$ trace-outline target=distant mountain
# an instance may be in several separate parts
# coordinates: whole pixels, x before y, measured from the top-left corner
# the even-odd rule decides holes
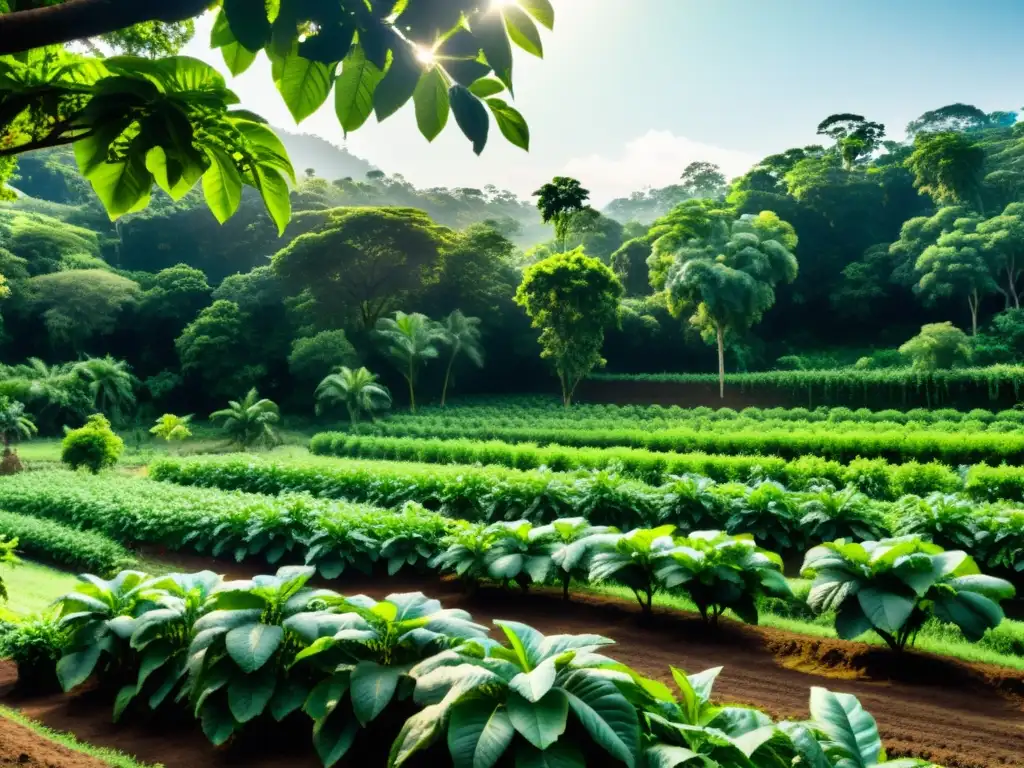
[[[323,138],[309,134],[298,134],[275,126],[274,131],[281,139],[289,155],[297,176],[302,177],[308,168],[314,169],[316,176],[330,181],[348,177],[358,180],[364,179],[367,173],[376,169],[372,164],[352,154],[346,149],[335,145]]]

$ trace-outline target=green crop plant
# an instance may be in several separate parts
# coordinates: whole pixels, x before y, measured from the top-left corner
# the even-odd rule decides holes
[[[74,570],[85,570],[108,577],[134,565],[135,557],[125,548],[99,532],[79,529],[63,525],[58,522],[0,510],[0,538],[16,539],[18,551],[23,555],[34,560]]]
[[[562,587],[563,600],[569,600],[569,588],[573,579],[585,582],[589,575],[589,562],[588,553],[589,547],[597,541],[596,536],[616,535],[618,531],[612,527],[591,525],[585,518],[576,517],[557,520],[547,525],[532,529],[537,538],[552,542],[550,558],[557,571],[558,578]],[[579,543],[586,541],[585,545]]]
[[[669,525],[651,529],[635,529],[627,533],[599,536],[594,543],[588,578],[593,584],[611,580],[632,590],[643,612],[649,615],[652,611],[654,595],[664,586],[657,574],[667,555],[674,545],[672,534],[676,527]]]
[[[841,540],[813,548],[807,553],[802,570],[804,577],[814,579],[807,603],[817,612],[836,611],[836,631],[843,639],[852,639],[868,631],[875,631],[893,651],[902,651],[913,639],[925,621],[932,616],[956,626],[974,643],[1004,618],[998,601],[1014,597],[1015,591],[1010,582],[982,574],[973,559],[961,551],[948,551],[914,536],[854,543]]]
[[[852,486],[838,490],[828,487],[822,487],[809,493],[809,498],[800,505],[799,510],[802,514],[798,524],[805,541],[830,541],[840,538],[867,540],[877,540],[885,533],[885,522],[883,517],[865,495]]]
[[[746,495],[735,500],[732,514],[726,522],[726,530],[731,533],[750,533],[761,543],[775,550],[784,551],[801,548],[806,539],[801,528],[801,519],[798,512],[796,498],[777,483],[768,481],[758,484]]]
[[[596,754],[633,767],[637,763],[639,748],[639,720],[637,710],[604,671],[615,667],[615,662],[594,652],[614,641],[595,635],[544,635],[519,622],[497,621],[510,646],[475,640],[425,661],[413,668],[410,675],[416,680],[415,700],[426,708],[409,719],[393,745],[388,766],[394,768],[406,763],[408,759],[445,735],[454,766],[495,765],[507,754],[514,755],[515,765],[558,765],[575,768],[586,764],[579,746],[567,737],[570,715],[589,740],[599,747]]]
[[[981,521],[972,502],[962,496],[954,494],[931,493],[927,497],[907,496],[898,502],[894,511],[895,520],[894,532],[897,536],[917,535],[945,548],[957,548],[975,552],[981,531]],[[862,539],[873,538],[862,535]]]
[[[682,588],[692,599],[705,623],[716,626],[722,613],[729,608],[745,622],[756,624],[758,619],[757,597],[792,598],[792,593],[782,573],[782,560],[777,554],[756,547],[753,536],[730,536],[718,531],[701,531],[673,541],[673,546],[664,554],[655,576],[665,589]]]
[[[330,624],[333,634],[320,636],[295,656],[289,669],[310,670],[320,681],[308,694],[302,709],[314,720],[313,741],[324,766],[332,766],[348,752],[360,727],[365,728],[381,714],[393,700],[407,700],[416,686],[410,673],[415,665],[463,640],[486,638],[488,628],[474,623],[465,611],[442,608],[439,601],[429,599],[419,593],[392,594],[379,602],[365,596],[320,598],[319,604],[340,614]],[[302,613],[285,622],[286,627],[296,627],[308,620]],[[321,620],[316,630],[323,632]]]
[[[68,631],[51,611],[44,614],[8,624],[0,623],[0,658],[10,659],[17,667],[17,688],[19,692],[30,694],[47,694],[61,689],[56,674],[56,665],[68,643]]]

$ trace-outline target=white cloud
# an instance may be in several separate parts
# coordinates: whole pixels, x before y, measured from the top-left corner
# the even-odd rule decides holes
[[[653,130],[627,143],[623,153],[616,157],[597,155],[570,159],[564,166],[563,173],[579,179],[591,191],[593,201],[599,205],[645,187],[662,187],[676,182],[687,165],[695,161],[707,161],[719,165],[726,176],[730,178],[745,173],[759,158],[746,153],[699,142],[662,130]]]

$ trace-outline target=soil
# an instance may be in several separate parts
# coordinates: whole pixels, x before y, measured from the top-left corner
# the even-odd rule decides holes
[[[1024,764],[1024,672],[962,662],[912,651],[897,659],[884,650],[858,643],[808,637],[777,630],[727,623],[712,633],[688,615],[664,612],[643,620],[635,607],[616,600],[587,596],[565,604],[555,592],[535,591],[527,595],[488,589],[467,597],[455,583],[401,576],[391,579],[342,579],[329,585],[350,594],[359,592],[379,598],[391,592],[421,591],[441,599],[446,607],[467,608],[481,624],[498,617],[527,623],[546,633],[597,633],[617,640],[608,654],[645,674],[672,685],[669,665],[693,672],[720,665],[725,667],[714,688],[717,701],[757,706],[777,718],[805,718],[810,687],[821,686],[855,694],[876,718],[890,756],[917,756],[951,768],[1021,768]],[[73,732],[86,742],[118,748],[147,762],[161,762],[169,768],[216,768],[235,764],[259,768],[304,768],[318,765],[307,738],[299,735],[231,751],[213,750],[194,723],[147,722],[139,719],[111,725],[109,700],[99,700],[96,691],[31,698],[13,699],[14,665],[0,663],[0,699],[50,726]],[[185,570],[213,568],[235,578],[252,575],[249,567],[175,555],[175,564]]]
[[[71,750],[46,739],[32,730],[4,718],[0,717],[0,766],[20,766],[24,768],[104,768],[107,764],[99,760]]]

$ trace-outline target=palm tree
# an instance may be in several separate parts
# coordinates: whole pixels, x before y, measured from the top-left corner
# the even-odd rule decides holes
[[[454,364],[460,353],[464,354],[473,363],[478,367],[483,367],[484,363],[483,351],[481,343],[480,318],[465,316],[460,310],[456,309],[444,319],[443,330],[445,335],[444,342],[452,349],[444,380],[441,399],[441,407],[445,406],[447,392]]]
[[[440,355],[436,343],[445,341],[445,333],[442,327],[421,313],[407,314],[398,310],[393,318],[383,318],[378,320],[376,328],[378,336],[388,344],[386,352],[407,381],[409,389],[411,412],[415,413],[415,382],[419,366]]]
[[[278,406],[272,400],[260,398],[256,388],[252,388],[241,401],[229,401],[229,407],[210,414],[210,421],[224,419],[223,430],[233,442],[245,448],[261,443],[270,444],[277,442],[278,436],[273,426],[279,422],[280,418]]]
[[[377,383],[378,377],[363,366],[354,370],[342,365],[333,373],[324,378],[318,386],[315,393],[316,401],[316,413],[319,415],[324,407],[339,403],[343,403],[347,409],[351,423],[355,425],[358,421],[361,413],[365,412],[373,416],[373,411],[389,407],[392,400],[387,388]]]
[[[3,455],[7,456],[11,454],[11,444],[21,439],[29,438],[38,431],[36,426],[30,417],[25,415],[25,407],[23,403],[11,400],[5,397],[0,397],[0,438],[2,438],[4,448]]]
[[[129,365],[125,361],[117,360],[109,355],[103,358],[89,358],[76,364],[73,369],[74,373],[87,383],[89,392],[92,398],[94,408],[109,415],[115,423],[119,422],[128,410],[136,404],[135,389],[138,385],[138,380],[130,371]]]

